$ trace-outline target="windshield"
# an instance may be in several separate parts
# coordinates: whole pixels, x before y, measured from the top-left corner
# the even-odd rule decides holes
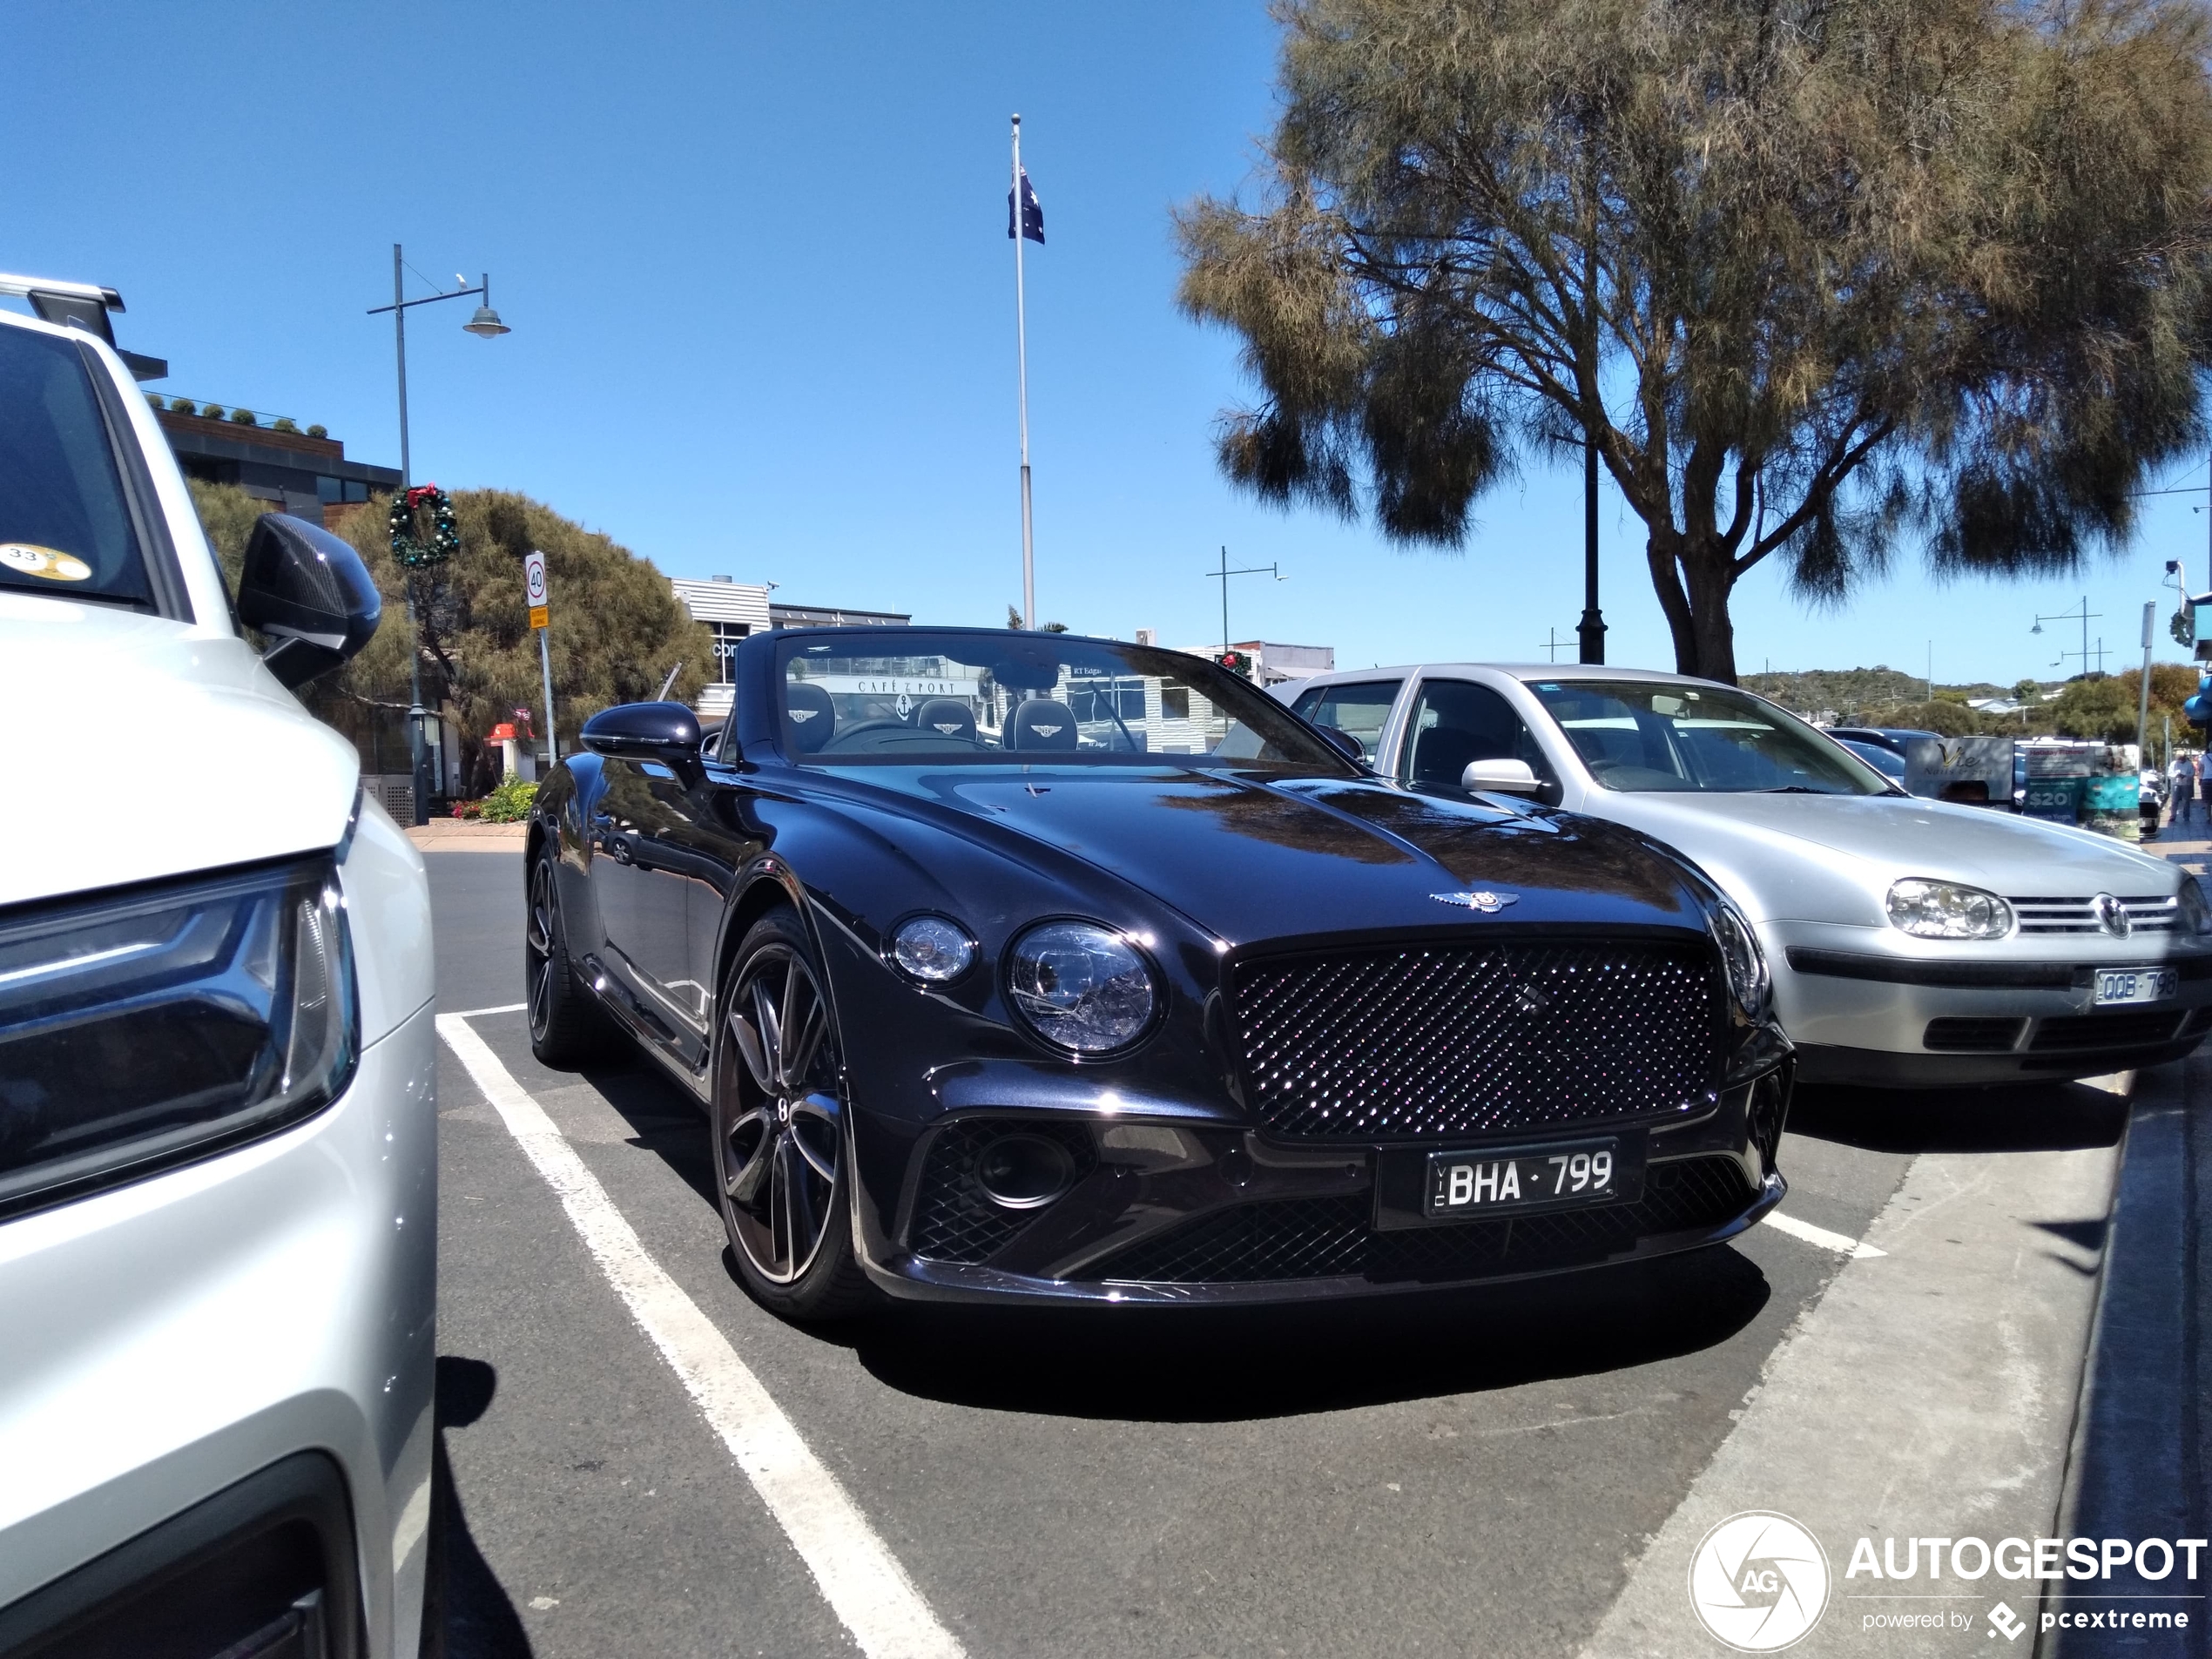
[[[864,637],[797,635],[780,644],[778,658],[783,747],[793,759],[820,765],[945,761],[961,764],[1143,764],[1165,755],[1182,764],[1342,775],[1355,771],[1350,762],[1248,682],[1186,653],[1034,633],[871,629]]]
[[[1615,683],[1563,680],[1531,682],[1530,690],[1565,733],[1597,784],[1620,792],[1777,792],[1868,795],[1885,792],[1892,786],[1873,769],[1794,718],[1748,695],[1719,688],[1663,683]]]
[[[75,341],[26,328],[0,326],[0,590],[26,590],[68,597],[92,597],[150,604],[152,595],[88,367]]]

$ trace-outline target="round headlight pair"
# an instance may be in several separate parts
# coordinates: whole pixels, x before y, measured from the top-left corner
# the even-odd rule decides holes
[[[1124,1048],[1142,1036],[1151,1024],[1157,1001],[1151,969],[1136,948],[1120,934],[1095,923],[1057,920],[1033,927],[1016,938],[1006,954],[1008,1001],[1022,1022],[1049,1045],[1079,1055],[1100,1055]],[[977,959],[978,947],[963,928],[942,916],[925,914],[911,918],[892,930],[890,954],[895,965],[908,979],[921,986],[946,985],[964,974]]]
[[[1894,882],[1887,895],[1886,911],[1892,924],[1915,937],[1957,940],[1984,940],[2002,938],[2012,931],[2014,918],[2010,904],[1996,894],[1960,884],[1920,878],[1908,878]]]
[[[1770,991],[1770,976],[1764,954],[1750,925],[1731,904],[1723,902],[1715,912],[1714,934],[1720,948],[1730,995],[1743,1012],[1757,1019],[1764,1014]]]

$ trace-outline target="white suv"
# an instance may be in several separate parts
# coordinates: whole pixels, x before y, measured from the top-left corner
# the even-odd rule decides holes
[[[376,627],[377,591],[353,550],[319,527],[272,514],[258,524],[234,603],[165,440],[106,334],[111,291],[0,277],[54,323],[0,313],[0,1656],[302,1656],[334,1659],[415,1654],[431,1545],[435,1203],[431,927],[421,860],[381,807],[362,799],[353,747],[305,711],[287,689],[344,660]]]

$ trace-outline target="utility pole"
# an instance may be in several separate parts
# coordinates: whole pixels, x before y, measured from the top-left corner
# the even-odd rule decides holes
[[[1020,437],[1020,499],[1022,519],[1024,627],[1033,631],[1038,627],[1035,597],[1031,500],[1031,482],[1026,401],[1026,323],[1023,271],[1024,206],[1022,198],[1023,173],[1020,158],[1020,114],[1012,116],[1012,231],[1016,265],[1018,396]]]
[[[1219,569],[1209,576],[1221,582],[1223,653],[1227,653],[1231,649],[1228,604],[1228,579],[1240,574],[1271,574],[1278,583],[1288,579],[1280,574],[1277,564],[1272,563],[1265,567],[1248,567],[1231,570],[1226,563],[1226,545],[1221,547]]]
[[[2141,633],[2143,656],[2139,698],[2138,734],[2139,765],[2143,764],[2148,754],[2148,714],[2150,692],[2155,602],[2146,602],[2143,607]]]

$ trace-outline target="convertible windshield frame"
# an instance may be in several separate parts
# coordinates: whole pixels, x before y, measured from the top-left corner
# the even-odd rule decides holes
[[[1594,784],[1614,792],[1698,794],[1797,793],[1862,796],[1898,793],[1895,784],[1824,734],[1773,704],[1739,689],[1678,681],[1608,680],[1564,677],[1530,678],[1523,682],[1555,730],[1567,741]]]
[[[1286,706],[1208,660],[1188,653],[1069,635],[960,629],[871,628],[862,631],[792,631],[778,634],[770,674],[776,748],[788,764],[820,767],[931,766],[1158,768],[1162,765],[1257,772],[1284,776],[1357,777],[1360,769]]]

